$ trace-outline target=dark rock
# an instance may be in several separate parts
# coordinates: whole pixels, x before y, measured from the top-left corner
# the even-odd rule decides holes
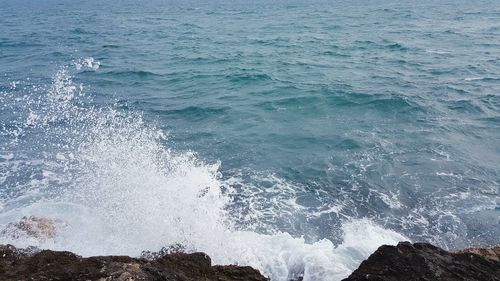
[[[145,259],[152,260],[160,258],[168,254],[179,253],[183,253],[187,250],[186,249],[182,244],[174,244],[167,247],[163,247],[158,251],[154,252],[150,251],[142,251],[140,257]]]
[[[412,244],[408,242],[402,242],[395,246],[382,246],[366,260],[362,262],[358,269],[353,272],[350,276],[342,281],[399,281],[403,280],[408,281],[461,281],[465,280],[470,281],[500,281],[500,246],[489,249],[482,249],[476,248],[468,249],[452,252],[447,251],[427,243],[418,243]]]
[[[148,280],[181,281],[201,280],[208,281],[227,281],[238,280],[261,281],[268,280],[256,270],[250,267],[242,267],[233,265],[225,266],[211,266],[210,257],[203,253],[188,254],[184,253],[170,253],[154,259],[136,258],[125,256],[102,256],[83,258],[70,252],[53,251],[47,250],[38,251],[18,249],[11,245],[0,245],[0,280],[97,280],[101,281],[116,280]]]
[[[249,266],[240,266],[231,265],[227,266],[214,266],[215,272],[216,270],[217,280],[223,281],[238,280],[262,280],[260,272],[256,270]]]
[[[136,280],[189,281],[195,280],[210,281],[261,281],[268,280],[252,267],[231,265],[223,266],[212,266],[210,257],[203,253],[195,253],[189,254],[183,253],[177,248],[171,249],[167,248],[155,253],[147,252],[146,257],[134,258],[126,256],[100,256],[83,258],[70,252],[30,249],[18,249],[11,245],[0,245],[0,280],[96,280],[100,281],[123,280],[131,281]],[[395,246],[382,246],[366,260],[345,281],[445,281],[456,281],[460,280],[477,281],[500,281],[500,246],[489,249],[474,248],[455,251],[447,251],[426,243],[415,243],[403,242]]]

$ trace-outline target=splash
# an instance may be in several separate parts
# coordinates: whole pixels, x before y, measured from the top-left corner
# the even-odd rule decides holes
[[[1,151],[0,179],[3,185],[0,204],[0,223],[5,225],[22,217],[34,215],[59,221],[55,238],[41,240],[31,237],[13,237],[2,233],[0,243],[11,243],[20,247],[33,245],[44,248],[73,251],[85,256],[115,254],[138,255],[144,250],[157,250],[166,245],[182,244],[188,251],[203,251],[210,255],[216,264],[237,264],[254,266],[273,280],[284,281],[302,277],[306,280],[339,280],[347,276],[365,258],[381,244],[393,244],[407,238],[376,225],[368,220],[352,220],[343,224],[343,242],[337,246],[326,238],[309,244],[303,237],[296,237],[267,225],[268,231],[264,234],[233,222],[241,215],[226,207],[238,195],[221,188],[231,184],[223,181],[219,172],[220,163],[208,164],[200,160],[191,152],[176,152],[167,147],[168,140],[163,132],[146,123],[140,112],[118,110],[116,105],[105,107],[97,107],[82,86],[74,82],[67,68],[62,68],[54,77],[51,85],[47,88],[42,87],[20,96],[18,92],[2,93],[3,110],[14,110],[20,114],[2,128],[2,137],[7,140]],[[75,66],[78,70],[85,66],[94,70],[98,62],[86,59]]]
[[[80,59],[74,62],[75,67],[77,70],[86,69],[96,70],[99,69],[100,65],[100,62],[91,57],[87,57],[89,58]]]

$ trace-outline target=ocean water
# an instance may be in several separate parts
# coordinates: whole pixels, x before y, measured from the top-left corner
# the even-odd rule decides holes
[[[82,255],[124,254],[138,256],[143,251],[181,243],[188,251],[205,251],[216,264],[252,265],[274,280],[289,280],[303,275],[304,280],[339,280],[347,276],[381,244],[393,244],[403,240],[431,242],[446,249],[500,244],[500,6],[497,1],[201,1],[131,1],[0,0],[0,229],[24,216],[35,215],[58,220],[56,238],[14,237],[3,231],[0,243],[74,251]]]

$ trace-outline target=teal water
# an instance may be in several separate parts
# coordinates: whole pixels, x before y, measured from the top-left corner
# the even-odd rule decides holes
[[[71,222],[73,216],[55,206],[53,200],[76,203],[60,195],[70,193],[79,198],[92,194],[106,204],[106,224],[121,225],[153,216],[156,224],[173,209],[190,213],[197,201],[186,201],[182,207],[166,204],[173,192],[190,199],[189,188],[216,189],[218,195],[206,204],[218,207],[198,210],[202,214],[224,212],[221,220],[232,229],[262,235],[286,233],[310,246],[325,238],[336,247],[346,241],[346,224],[360,220],[414,241],[427,241],[448,248],[500,243],[500,6],[497,1],[310,1],[119,1],[20,1],[0,0],[0,223],[33,213],[60,216]],[[176,241],[165,229],[154,244],[139,244],[151,248]],[[132,223],[138,237],[154,230]],[[294,275],[268,269],[276,280]],[[116,249],[119,253],[133,254],[140,249]],[[154,190],[144,201],[130,200]],[[45,247],[73,246],[57,241]],[[91,156],[81,151],[90,148],[99,149]],[[137,211],[136,218],[117,215]],[[197,233],[190,223],[187,236]],[[119,234],[106,228],[106,237]],[[160,130],[166,138],[152,136]],[[142,212],[144,205],[157,206]],[[261,269],[270,267],[260,259]],[[193,242],[194,249],[206,244]],[[88,254],[101,253],[98,247]],[[167,152],[177,156],[157,156]],[[197,239],[184,238],[186,244]]]

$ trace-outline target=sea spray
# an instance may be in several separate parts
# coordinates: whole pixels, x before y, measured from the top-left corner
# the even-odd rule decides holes
[[[346,221],[343,226],[343,243],[337,245],[326,239],[307,244],[304,237],[295,237],[270,225],[266,234],[241,229],[250,229],[234,223],[232,219],[240,216],[230,213],[227,207],[237,194],[227,192],[222,188],[231,184],[222,180],[219,170],[220,163],[208,164],[200,160],[191,152],[178,152],[166,147],[166,137],[162,131],[146,124],[140,112],[118,110],[115,106],[99,107],[92,103],[92,97],[86,94],[82,85],[75,84],[66,67],[56,73],[50,87],[42,88],[20,97],[3,92],[4,106],[15,108],[20,114],[11,127],[1,132],[12,140],[3,149],[2,173],[8,178],[18,170],[13,166],[28,168],[33,173],[18,181],[5,180],[7,189],[17,192],[2,194],[2,212],[0,220],[4,225],[23,216],[35,215],[59,220],[57,237],[44,240],[29,237],[1,236],[0,243],[11,243],[19,247],[33,245],[43,248],[73,251],[85,256],[115,254],[138,256],[143,250],[157,250],[166,245],[181,244],[188,251],[203,251],[210,255],[214,263],[248,265],[255,267],[273,280],[284,281],[302,276],[306,280],[340,280],[346,276],[380,244],[392,244],[407,238],[376,225],[367,219]],[[96,70],[93,59],[91,64],[82,62],[77,67],[87,67]],[[38,158],[32,159],[22,158],[28,150]]]

